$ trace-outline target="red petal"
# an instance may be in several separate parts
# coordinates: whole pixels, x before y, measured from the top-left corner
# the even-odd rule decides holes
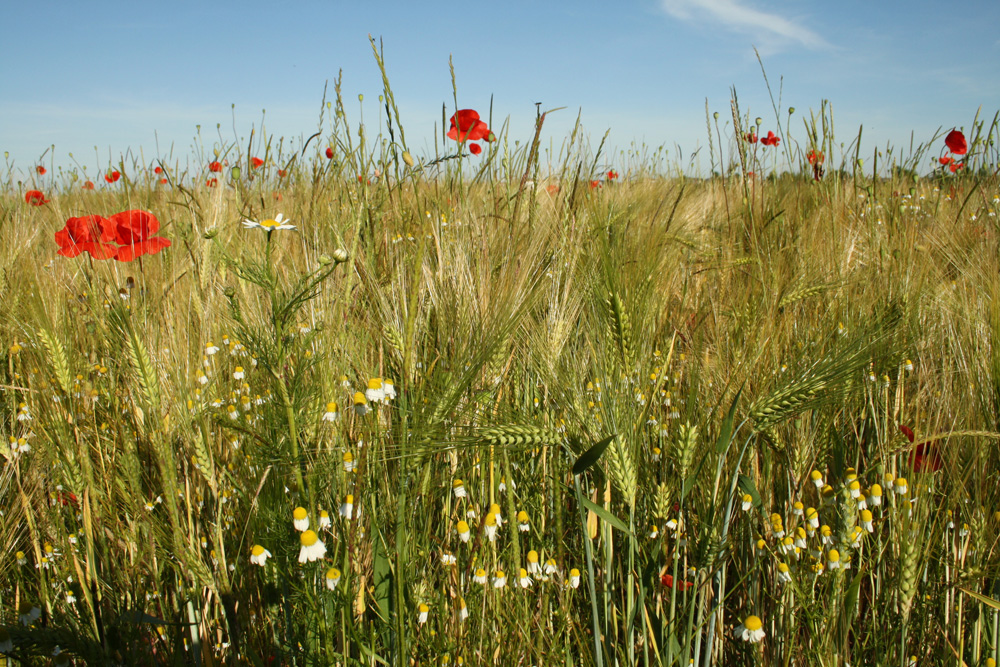
[[[483,151],[480,145],[475,143],[471,143],[468,147],[471,154],[476,155],[480,154]]]
[[[908,439],[910,443],[913,443],[915,438],[914,432],[908,426],[904,425],[900,425],[899,429]]]
[[[957,130],[952,130],[945,139],[946,146],[956,155],[964,155],[967,151],[967,142],[963,133]]]

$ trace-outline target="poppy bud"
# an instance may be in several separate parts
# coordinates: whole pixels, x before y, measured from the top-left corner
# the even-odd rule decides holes
[[[364,96],[363,94],[359,94],[358,97],[359,102],[363,102]]]
[[[404,151],[402,155],[402,159],[407,166],[412,167],[414,166],[414,160],[412,156],[408,151]]]
[[[789,115],[794,114],[795,110],[795,107],[789,107],[788,112]]]
[[[757,117],[755,120],[755,123],[758,127],[762,125],[762,119],[761,117]]]
[[[333,259],[339,263],[347,262],[349,258],[349,254],[344,248],[339,248],[334,251],[333,255]]]
[[[713,118],[716,120],[718,120],[720,115],[719,112],[714,112],[713,114]]]

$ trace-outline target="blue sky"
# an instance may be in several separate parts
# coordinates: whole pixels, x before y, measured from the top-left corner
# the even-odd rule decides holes
[[[655,0],[463,3],[459,2],[280,2],[70,3],[43,1],[35,3],[4,2],[0,15],[4,31],[0,46],[0,147],[19,170],[29,172],[49,146],[56,145],[42,160],[46,166],[71,166],[70,153],[94,175],[130,150],[150,162],[157,154],[189,159],[199,123],[206,150],[218,141],[217,122],[226,141],[242,137],[263,123],[269,134],[295,140],[315,132],[324,84],[341,71],[350,124],[358,123],[357,94],[365,94],[364,113],[371,132],[378,119],[381,81],[368,40],[369,33],[384,42],[387,68],[411,149],[418,155],[432,154],[435,123],[440,125],[442,102],[453,112],[449,57],[454,61],[460,108],[473,107],[485,115],[493,98],[494,129],[509,117],[511,139],[530,140],[536,101],[546,108],[567,107],[549,118],[543,137],[560,145],[581,110],[584,129],[594,145],[610,129],[609,145],[627,150],[634,141],[652,148],[666,143],[670,159],[702,149],[702,168],[708,167],[704,101],[727,120],[731,86],[736,86],[742,108],[764,119],[763,130],[774,128],[774,115],[754,49],[759,51],[776,97],[782,84],[782,107],[795,106],[791,136],[803,140],[802,117],[826,98],[832,102],[838,141],[849,142],[863,125],[865,150],[890,143],[899,147],[930,139],[938,128],[969,126],[979,106],[988,123],[1000,107],[1000,4],[993,0],[948,4],[935,1]]]

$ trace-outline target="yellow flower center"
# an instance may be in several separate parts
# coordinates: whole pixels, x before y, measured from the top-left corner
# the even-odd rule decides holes
[[[744,622],[744,626],[747,630],[752,631],[759,631],[762,627],[762,622],[760,618],[755,615],[749,615]]]
[[[307,530],[301,533],[300,540],[302,547],[311,547],[316,544],[318,540],[318,536],[313,530]]]
[[[303,507],[296,507],[293,512],[293,516],[295,520],[301,520],[307,518],[307,510]]]

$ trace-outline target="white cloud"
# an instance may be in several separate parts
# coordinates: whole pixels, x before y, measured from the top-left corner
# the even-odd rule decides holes
[[[759,10],[745,4],[744,0],[660,0],[662,8],[673,17],[687,21],[708,21],[719,24],[735,32],[752,33],[760,40],[790,42],[814,49],[829,47],[827,43],[820,35],[798,23],[780,15]]]

